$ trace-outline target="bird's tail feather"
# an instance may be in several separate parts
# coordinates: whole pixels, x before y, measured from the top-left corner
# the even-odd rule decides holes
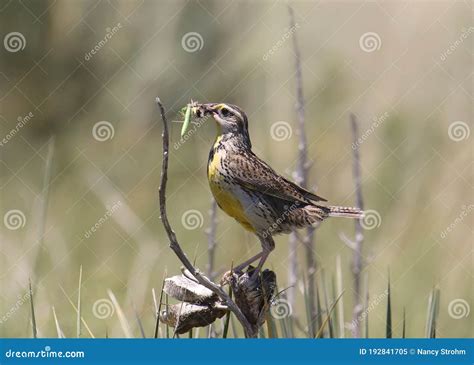
[[[335,217],[356,218],[363,218],[364,214],[364,212],[358,208],[352,207],[332,206],[328,206],[329,210],[329,216],[331,217]]]

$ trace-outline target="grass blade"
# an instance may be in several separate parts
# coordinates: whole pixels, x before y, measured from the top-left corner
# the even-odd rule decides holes
[[[386,326],[386,338],[392,338],[392,318],[391,301],[391,297],[390,278],[390,273],[388,276],[388,286],[387,290],[388,294],[387,299],[387,307]]]
[[[344,310],[343,300],[341,297],[341,299],[337,306],[338,317],[339,331],[339,335],[340,339],[345,337],[345,333]],[[343,290],[342,268],[340,255],[337,255],[336,260],[336,293],[340,294]]]
[[[365,321],[365,338],[369,338],[369,292],[369,284],[368,286],[369,280],[369,276],[367,272],[365,275],[365,286],[366,290],[365,301],[365,314],[366,312]]]
[[[331,317],[329,314],[329,294],[327,288],[325,275],[325,271],[323,269],[321,272],[322,289],[323,288],[324,299],[326,310],[327,315],[329,338],[334,338],[334,334],[332,322]]]
[[[333,303],[328,311],[328,313],[326,318],[319,329],[315,337],[316,338],[320,338],[324,331],[324,329],[329,320],[332,313],[338,302],[342,297],[344,293],[343,291],[336,299],[334,303]]]
[[[56,307],[52,306],[52,310],[55,323],[55,325],[57,333],[57,337],[60,338],[65,338],[64,334],[61,328],[60,327],[58,319],[56,313],[55,308]]]
[[[109,297],[113,304],[115,308],[115,312],[117,313],[117,317],[119,318],[119,322],[123,331],[124,335],[128,338],[132,338],[133,337],[131,333],[129,324],[122,309],[113,293],[109,288],[107,291]]]
[[[82,265],[80,265],[79,275],[78,290],[77,312],[76,325],[76,337],[80,339],[81,333],[81,296],[82,276]]]
[[[404,306],[403,312],[403,316],[402,333],[402,338],[405,339],[406,337],[406,313],[405,308]]]
[[[155,339],[158,338],[159,331],[160,317],[160,313],[162,305],[163,293],[164,286],[165,282],[166,272],[165,273],[162,282],[162,287],[161,287],[159,304],[157,305],[156,301],[156,297],[154,289],[152,290],[153,298],[155,304],[156,318],[156,322],[154,336]]]
[[[37,338],[37,328],[35,312],[34,307],[33,293],[30,279],[29,282],[29,290],[30,302],[31,316],[32,332],[33,338]]]
[[[76,306],[69,296],[67,294],[62,286],[60,285],[59,287],[69,302],[76,312],[78,310]],[[83,317],[81,317],[81,321],[84,326],[88,332],[91,338],[95,338],[95,337],[87,324]]]

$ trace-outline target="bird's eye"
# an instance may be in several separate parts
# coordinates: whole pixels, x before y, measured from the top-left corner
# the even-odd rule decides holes
[[[228,117],[232,114],[231,113],[227,108],[222,108],[221,111],[222,116],[224,117]]]

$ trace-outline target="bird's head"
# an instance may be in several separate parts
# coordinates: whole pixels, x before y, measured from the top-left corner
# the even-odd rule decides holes
[[[218,129],[218,134],[224,135],[227,134],[231,134],[237,136],[241,135],[246,138],[248,138],[248,122],[247,117],[243,111],[238,107],[234,105],[225,103],[209,103],[205,104],[197,104],[195,113],[197,117],[204,117],[211,115],[217,123]]]

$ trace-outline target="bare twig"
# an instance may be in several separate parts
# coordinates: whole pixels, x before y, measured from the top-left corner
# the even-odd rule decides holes
[[[299,139],[298,144],[298,156],[297,167],[295,173],[295,179],[298,184],[304,188],[307,187],[308,174],[310,165],[307,156],[307,142],[305,128],[305,110],[301,61],[300,51],[297,40],[296,34],[293,30],[292,37],[295,60],[297,99],[296,107],[298,119],[297,135]],[[312,319],[317,315],[315,303],[315,284],[316,262],[314,254],[314,227],[309,227],[306,236],[303,240],[306,252],[306,261],[308,272],[308,304]],[[289,283],[290,287],[295,286],[297,273],[296,252],[297,240],[294,233],[291,233],[289,243],[290,256],[289,275]],[[297,26],[295,19],[294,12],[291,6],[288,7],[290,18],[290,29],[294,30]],[[316,329],[314,321],[310,321],[310,326],[309,331],[310,337],[314,337]],[[294,288],[289,290],[289,296],[290,304],[294,305]]]
[[[362,254],[363,238],[363,232],[360,219],[358,219],[353,221],[355,222],[355,238],[353,242],[353,262],[352,269],[353,273],[354,289],[353,324],[354,322],[353,336],[358,338],[361,334],[360,321],[357,320],[361,314],[363,309],[361,286],[361,275],[363,264]],[[357,143],[358,137],[358,125],[356,116],[352,113],[350,117],[353,143],[353,176],[355,184],[356,196],[356,206],[361,210],[363,210],[363,203],[361,187],[360,161],[359,152],[359,148]]]
[[[208,264],[207,271],[209,279],[212,281],[215,279],[215,267],[214,263],[215,257],[215,251],[217,243],[216,240],[216,236],[217,218],[216,220],[217,212],[217,205],[216,201],[212,198],[210,213],[210,223],[209,227],[206,232],[208,237]]]
[[[258,329],[251,325],[237,305],[223,289],[203,275],[191,263],[179,245],[177,238],[168,220],[166,206],[166,191],[168,167],[169,147],[169,140],[168,123],[165,114],[164,108],[159,98],[155,98],[160,111],[163,124],[163,131],[162,135],[163,149],[162,165],[161,178],[159,190],[159,200],[161,220],[170,241],[169,245],[183,265],[189,270],[199,283],[218,295],[221,299],[235,315],[243,327],[244,331],[246,337],[257,337]]]

